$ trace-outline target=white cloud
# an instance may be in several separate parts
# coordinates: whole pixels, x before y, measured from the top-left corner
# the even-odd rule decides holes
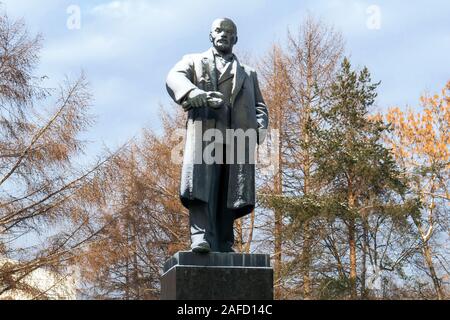
[[[117,0],[97,5],[89,9],[89,13],[94,16],[97,17],[109,19],[128,19],[133,18],[136,23],[135,19],[152,23],[156,22],[159,20],[170,17],[175,17],[174,13],[177,12],[176,8],[167,5],[167,3],[155,1],[151,2],[143,0]]]
[[[98,15],[104,16],[121,17],[129,15],[131,3],[128,1],[112,1],[112,2],[104,4],[98,5],[91,9],[91,13]]]

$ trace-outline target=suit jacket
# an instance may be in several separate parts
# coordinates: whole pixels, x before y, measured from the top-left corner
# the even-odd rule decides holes
[[[207,129],[213,129],[217,127],[217,112],[209,107],[189,108],[186,126],[186,135],[180,191],[180,197],[183,204],[188,208],[191,200],[199,200],[208,202],[212,175],[212,165],[204,162],[202,158],[203,152],[210,143],[209,141],[203,141],[203,135]],[[246,130],[251,129],[256,130],[258,143],[263,142],[268,123],[268,111],[260,90],[256,72],[248,66],[241,64],[235,57],[232,67],[233,83],[230,100],[230,128]],[[172,68],[167,77],[166,85],[169,94],[177,104],[181,104],[191,90],[197,88],[207,91],[218,91],[218,84],[217,73],[213,51],[210,49],[204,53],[187,55]],[[240,163],[235,159],[234,163],[230,164],[228,190],[227,207],[235,210],[237,218],[249,213],[253,210],[255,203],[255,163]],[[247,158],[255,152],[256,144],[249,143],[246,148]]]

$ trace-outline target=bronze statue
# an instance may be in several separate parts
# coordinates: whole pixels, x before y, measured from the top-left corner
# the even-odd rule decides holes
[[[240,63],[233,53],[233,47],[238,41],[236,24],[231,20],[224,17],[213,22],[210,37],[213,47],[204,53],[187,55],[171,69],[167,78],[167,88],[169,95],[189,113],[186,128],[186,136],[181,183],[180,198],[184,206],[189,209],[192,251],[197,253],[218,252],[233,252],[234,237],[233,226],[235,220],[251,212],[255,205],[255,164],[253,160],[256,143],[260,144],[264,139],[268,124],[268,111],[260,91],[256,73],[252,68]]]

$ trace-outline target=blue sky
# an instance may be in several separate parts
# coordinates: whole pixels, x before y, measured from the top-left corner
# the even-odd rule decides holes
[[[321,0],[309,1],[229,0],[225,1],[207,0],[88,0],[1,0],[3,8],[14,18],[23,17],[27,23],[30,31],[42,33],[45,39],[39,72],[50,77],[50,84],[54,84],[63,79],[65,75],[76,76],[83,69],[90,81],[95,100],[91,113],[97,114],[97,122],[86,137],[92,142],[89,149],[94,150],[106,146],[112,148],[139,134],[143,127],[159,128],[158,114],[159,104],[168,105],[169,101],[164,82],[168,71],[185,53],[205,51],[209,46],[208,33],[211,22],[217,17],[226,16],[234,19],[238,26],[240,41],[237,46],[238,51],[248,53],[255,57],[262,56],[274,41],[283,41],[288,27],[295,29],[309,12],[342,33],[346,43],[346,52],[355,66],[368,66],[375,81],[382,80],[377,104],[381,111],[391,106],[417,105],[418,97],[425,91],[434,92],[440,90],[450,78],[450,1],[444,0],[414,1]],[[81,28],[72,30],[67,27],[68,14],[67,10],[72,4],[80,8]],[[372,16],[369,7],[373,5],[378,6],[381,18],[379,30],[368,28],[367,23]]]

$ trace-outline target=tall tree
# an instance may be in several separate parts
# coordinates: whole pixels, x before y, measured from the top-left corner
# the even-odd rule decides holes
[[[76,160],[83,150],[83,142],[79,140],[79,133],[87,129],[93,120],[87,110],[92,100],[86,80],[83,76],[74,81],[66,81],[57,89],[47,89],[43,87],[44,77],[36,77],[35,70],[38,65],[41,42],[41,36],[32,37],[27,31],[25,24],[21,21],[13,21],[3,13],[0,17],[0,261],[0,294],[13,290],[23,284],[21,280],[38,268],[44,267],[64,271],[73,257],[82,246],[94,240],[101,226],[93,225],[88,211],[78,199],[88,197],[95,189],[92,184],[98,170],[104,162],[88,167],[76,166]],[[32,291],[32,296],[45,297],[45,293]]]
[[[265,204],[272,203],[287,196],[314,194],[315,186],[310,179],[314,169],[309,128],[310,123],[316,121],[312,116],[312,109],[322,103],[324,90],[331,84],[343,50],[343,42],[340,34],[309,15],[295,33],[288,31],[286,48],[275,46],[262,62],[261,69],[264,83],[263,92],[271,111],[271,128],[278,130],[278,168],[268,180],[274,184],[268,183],[263,191],[267,196],[263,197]],[[301,218],[291,222],[282,207],[269,205],[274,212],[275,222],[274,226],[276,283],[282,284],[281,278],[292,284],[292,279],[301,274],[300,284],[295,286],[294,292],[288,293],[291,289],[285,288],[284,296],[300,296],[311,299],[313,282],[311,273],[314,237],[311,231],[313,221],[307,213]],[[285,271],[281,272],[283,260],[291,262],[284,264]],[[282,252],[285,252],[286,259],[283,259]],[[298,250],[299,244],[302,249],[299,254]]]
[[[317,162],[317,169],[313,178],[324,183],[318,201],[322,212],[328,216],[342,221],[347,230],[348,258],[349,263],[348,274],[348,288],[350,297],[354,299],[358,297],[357,288],[358,277],[357,270],[357,242],[359,238],[358,222],[365,221],[369,213],[386,211],[400,200],[405,190],[399,171],[393,158],[388,149],[383,146],[383,134],[388,128],[382,121],[369,119],[368,115],[377,95],[376,90],[378,83],[372,83],[369,71],[365,68],[359,72],[352,70],[349,60],[345,58],[335,82],[331,87],[327,105],[316,112],[323,120],[323,126],[315,128],[315,138],[314,155]]]
[[[427,274],[431,279],[438,299],[444,299],[446,295],[444,283],[444,276],[449,277],[448,265],[445,258],[445,252],[440,253],[440,249],[448,239],[448,228],[449,224],[448,207],[450,200],[449,186],[450,176],[450,153],[449,149],[450,141],[450,83],[449,81],[440,93],[432,96],[426,95],[421,96],[421,104],[417,112],[411,110],[403,111],[398,108],[391,108],[385,117],[386,121],[393,125],[393,131],[387,138],[388,144],[392,149],[399,164],[405,170],[414,197],[418,198],[422,206],[420,214],[411,216],[411,220],[416,230],[416,236],[420,243],[420,250],[427,270]],[[437,264],[443,266],[437,269]]]
[[[269,179],[273,181],[273,184],[268,184],[263,192],[272,194],[278,197],[282,195],[283,191],[283,174],[284,162],[282,156],[282,152],[285,140],[284,135],[286,128],[285,119],[289,102],[289,92],[287,78],[286,59],[283,52],[278,46],[274,45],[270,54],[266,57],[262,66],[263,86],[262,90],[265,98],[266,103],[270,106],[269,116],[272,130],[278,130],[279,143],[274,145],[278,148],[275,153],[278,158],[276,162],[278,165]],[[273,225],[274,272],[275,298],[280,298],[282,283],[282,262],[283,212],[278,208],[274,208]]]

